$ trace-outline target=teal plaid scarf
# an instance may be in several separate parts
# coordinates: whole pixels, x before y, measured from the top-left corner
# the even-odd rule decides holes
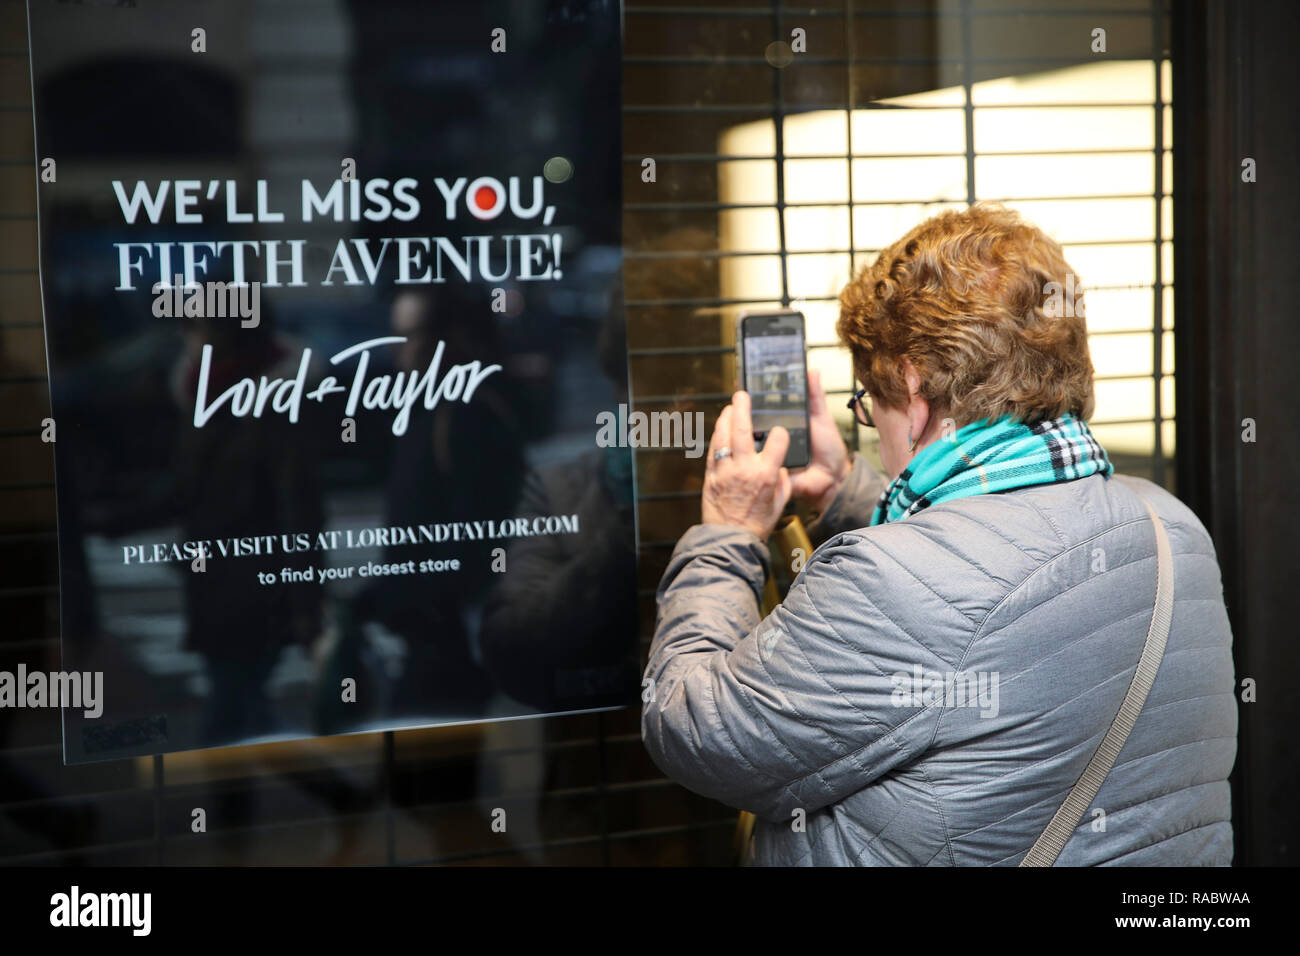
[[[1114,469],[1105,452],[1083,421],[1068,413],[1060,418],[1042,421],[1031,426],[1016,422],[1009,416],[993,421],[984,420],[966,425],[923,449],[881,495],[870,521],[872,526],[905,518],[939,502],[1033,485],[1065,482],[1097,473],[1110,476]]]

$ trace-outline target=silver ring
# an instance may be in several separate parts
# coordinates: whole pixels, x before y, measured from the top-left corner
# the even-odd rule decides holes
[[[713,457],[714,461],[719,461],[725,458],[732,456],[733,453],[731,447],[721,447],[714,452]]]

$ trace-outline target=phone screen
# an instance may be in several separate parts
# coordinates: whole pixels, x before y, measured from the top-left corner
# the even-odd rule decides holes
[[[808,410],[808,394],[803,316],[796,312],[778,314],[746,316],[742,322],[742,344],[744,388],[750,395],[756,445],[760,450],[771,429],[780,424],[790,433],[790,443],[784,465],[792,468],[805,466],[809,463]]]

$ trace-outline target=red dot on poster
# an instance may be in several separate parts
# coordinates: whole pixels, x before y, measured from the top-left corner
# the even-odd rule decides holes
[[[488,186],[482,186],[475,192],[474,201],[478,208],[485,211],[490,209],[496,204],[497,198],[495,190]]]

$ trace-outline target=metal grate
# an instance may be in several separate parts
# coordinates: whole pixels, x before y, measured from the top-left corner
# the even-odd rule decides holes
[[[1007,4],[962,0],[929,5],[837,4],[813,9],[782,4],[698,8],[640,3],[629,7],[626,163],[633,174],[653,156],[661,179],[650,185],[628,176],[627,264],[661,277],[703,259],[720,269],[743,260],[768,260],[771,279],[758,294],[746,294],[754,284],[711,285],[713,275],[669,295],[628,290],[629,330],[637,404],[646,408],[688,404],[713,418],[731,392],[731,320],[740,309],[803,304],[806,312],[833,312],[837,290],[886,243],[932,211],[988,198],[1021,207],[1033,219],[1052,203],[1139,210],[1147,236],[1124,233],[1061,236],[1068,257],[1098,260],[1091,250],[1152,258],[1142,281],[1105,268],[1080,269],[1088,283],[1090,315],[1106,316],[1116,294],[1130,297],[1125,321],[1095,323],[1092,335],[1100,404],[1093,423],[1121,469],[1167,484],[1172,440],[1171,334],[1165,259],[1169,256],[1166,15],[1163,3]],[[1048,163],[1080,157],[1100,163],[1146,163],[1144,177],[1112,176],[1100,187],[1019,194],[985,186],[976,170],[991,161]],[[661,566],[677,537],[693,519],[699,481],[673,468],[661,480],[641,469],[643,556]],[[1133,110],[1148,117],[1142,130],[1126,129],[1110,141],[985,143],[996,118],[1031,112],[1061,117],[1118,116],[1131,128]],[[943,197],[899,190],[863,191],[853,167],[887,161],[932,162],[952,158],[963,172],[958,190]],[[870,117],[899,114],[960,114],[959,129],[935,147],[891,149],[854,141],[855,128],[871,129]],[[663,132],[684,128],[683,115],[718,131],[766,122],[770,149],[702,149],[704,137],[682,136],[679,148]],[[787,229],[793,218],[814,210],[843,212],[843,243],[791,244]],[[724,195],[722,169],[742,163],[769,165],[774,184],[764,200]],[[844,181],[838,197],[809,199],[790,194],[788,175],[813,160]],[[810,362],[840,362],[833,395],[846,397],[852,390],[850,361],[823,323],[820,338],[810,325]],[[790,118],[838,117],[844,133],[831,148],[786,141]],[[772,214],[763,250],[728,244],[724,224],[709,234],[710,223],[741,215],[756,223],[759,211]],[[809,49],[784,70],[769,67],[757,39],[788,38],[793,27],[804,28]],[[791,260],[841,257],[830,290],[813,291],[791,279]],[[1025,87],[1073,68],[1078,76],[1044,84],[1058,97],[999,98],[995,80],[1012,76]],[[702,47],[687,53],[634,38],[636,25],[671,20],[675,29],[664,34]],[[1090,88],[1088,72],[1100,64],[1142,79],[1130,89]],[[859,228],[864,211],[909,210],[894,231]],[[748,88],[728,97],[725,71],[750,70]],[[701,68],[691,89],[677,89],[670,74],[685,67]],[[1093,54],[1088,43],[1094,25],[1107,29],[1107,54]],[[644,315],[672,309],[678,319],[647,331]],[[853,448],[865,438],[843,411],[840,423]],[[702,48],[723,19],[721,51]],[[736,53],[733,37],[747,28],[750,51]],[[688,236],[675,250],[664,233],[680,227]],[[1143,402],[1127,400],[1124,392],[1135,385],[1145,391]],[[755,101],[762,74],[767,76],[764,102]],[[660,461],[665,453],[642,451],[641,458]],[[1144,296],[1142,308],[1133,309],[1133,293]]]

